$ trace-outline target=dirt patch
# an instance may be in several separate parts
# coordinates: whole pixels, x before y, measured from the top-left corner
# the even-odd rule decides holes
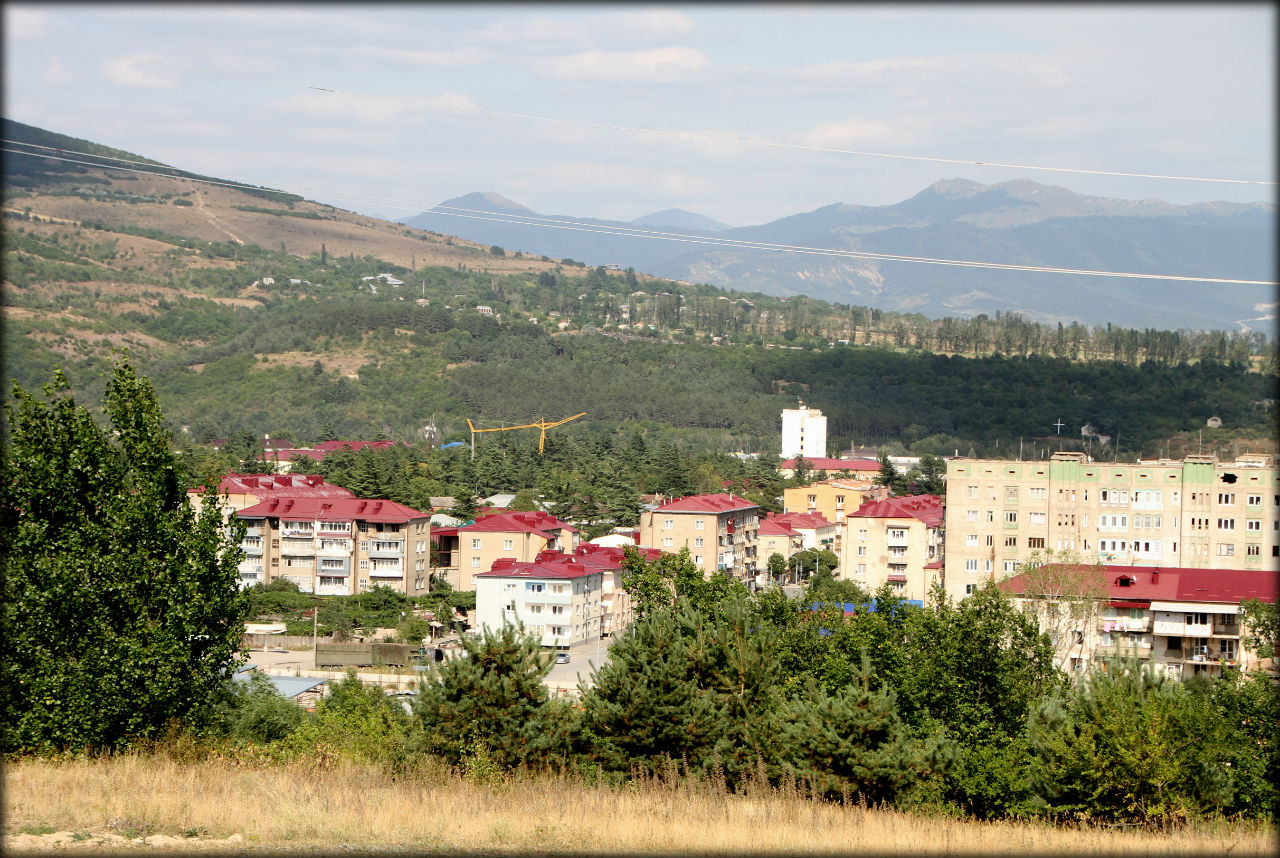
[[[243,847],[244,837],[237,833],[223,839],[196,836],[181,837],[159,834],[143,837],[129,838],[113,832],[60,831],[44,834],[21,833],[5,835],[4,844],[6,853],[13,854],[70,850],[91,851],[125,848],[158,848],[165,851],[224,851]]]

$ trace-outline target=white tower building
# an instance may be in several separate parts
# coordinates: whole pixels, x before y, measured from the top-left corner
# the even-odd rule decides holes
[[[783,409],[782,416],[781,455],[784,460],[795,457],[814,458],[822,458],[827,456],[827,420],[820,410],[807,408],[801,402],[798,409]]]

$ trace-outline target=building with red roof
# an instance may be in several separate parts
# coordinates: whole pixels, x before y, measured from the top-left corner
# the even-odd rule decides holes
[[[494,630],[517,622],[539,637],[543,646],[563,647],[625,631],[633,620],[629,596],[621,586],[625,553],[621,548],[583,544],[571,553],[549,550],[540,551],[533,561],[523,562],[510,558],[497,559],[490,570],[476,575],[476,625]],[[641,556],[650,561],[662,553],[652,549],[640,549]]]
[[[825,472],[828,476],[846,473],[853,475],[879,472],[880,466],[876,460],[858,459],[840,459],[825,457],[802,457],[810,474]],[[788,478],[794,478],[800,457],[783,460],[778,467],[778,471],[781,476]]]
[[[278,494],[234,513],[248,526],[241,547],[246,557],[240,567],[242,586],[283,578],[294,582],[302,591],[325,595],[350,595],[384,585],[413,597],[428,592],[430,579],[429,558],[430,533],[429,514],[388,500]]]
[[[217,494],[224,498],[223,504],[235,512],[272,497],[287,495],[295,497],[351,498],[355,495],[349,490],[326,482],[323,476],[300,474],[241,474],[232,472],[222,477],[217,488]],[[204,492],[204,487],[188,491],[188,497],[198,506]]]
[[[1091,661],[1121,654],[1133,654],[1159,672],[1180,680],[1199,673],[1218,675],[1224,666],[1249,669],[1258,665],[1258,655],[1243,646],[1247,633],[1240,620],[1242,602],[1252,599],[1275,604],[1280,583],[1280,572],[1273,570],[1191,568],[1175,567],[1047,564],[1032,572],[1019,573],[998,585],[1035,610],[1044,629],[1052,634],[1062,666],[1082,670]]]
[[[433,532],[439,560],[436,572],[457,590],[476,590],[475,576],[491,569],[496,561],[532,562],[542,551],[551,550],[571,552],[577,547],[578,534],[575,528],[544,511],[526,511],[497,512],[478,515],[474,522],[450,528],[436,528]]]
[[[784,511],[788,513],[804,512],[820,514],[828,520],[840,524],[847,514],[868,500],[879,500],[889,497],[891,491],[885,486],[877,484],[869,473],[863,473],[859,478],[833,478],[823,481],[810,482],[806,485],[788,488],[783,490]]]
[[[767,582],[767,570],[758,570],[758,506],[742,497],[727,493],[697,495],[667,500],[656,509],[642,513],[639,528],[639,540],[641,545],[675,553],[686,547],[695,565],[703,570],[705,577],[720,570],[753,588]]]
[[[931,588],[942,580],[942,567],[944,507],[941,497],[930,495],[912,495],[865,502],[846,518],[840,576],[873,591],[888,582],[902,598],[925,601]]]

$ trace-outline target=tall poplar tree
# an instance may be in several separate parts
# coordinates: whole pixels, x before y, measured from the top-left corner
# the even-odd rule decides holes
[[[169,448],[169,438],[152,386],[125,361],[119,361],[106,388],[106,411],[111,429],[100,429],[87,409],[74,403],[65,374],[57,370],[43,402],[14,384],[14,401],[6,406],[8,442],[0,470],[0,557],[5,567],[0,645],[0,689],[6,714],[0,732],[5,752],[121,747],[134,738],[153,736],[173,719],[199,719],[215,689],[232,674],[237,658],[247,601],[238,588],[239,543],[243,527],[234,519],[227,527],[211,488],[197,513],[187,499],[182,465]]]

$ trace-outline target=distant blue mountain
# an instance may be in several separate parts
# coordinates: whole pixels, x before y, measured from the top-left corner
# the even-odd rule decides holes
[[[597,264],[616,264],[659,276],[781,296],[804,294],[824,300],[941,317],[1017,312],[1033,320],[1165,328],[1249,328],[1275,333],[1276,296],[1272,287],[1024,272],[749,249],[713,243],[716,238],[799,245],[813,248],[1046,267],[1264,281],[1276,279],[1275,206],[1270,203],[1239,204],[1218,202],[1181,206],[1157,200],[1131,201],[1088,196],[1022,179],[991,185],[956,179],[938,182],[905,201],[886,206],[835,204],[758,225],[733,228],[693,213],[673,208],[625,223],[567,216],[544,216],[495,194],[468,194],[402,222],[510,249]],[[526,219],[547,218],[536,225],[450,217],[449,206]],[[713,242],[693,244],[640,235],[637,229],[683,233]]]

